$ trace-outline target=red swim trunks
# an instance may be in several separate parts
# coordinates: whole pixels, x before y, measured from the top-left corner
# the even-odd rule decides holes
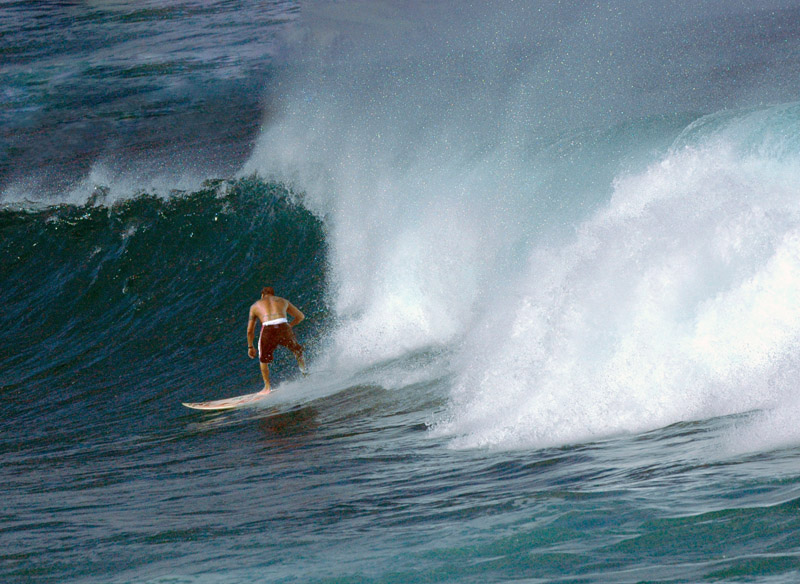
[[[259,361],[262,363],[272,363],[274,350],[280,345],[284,346],[291,350],[295,355],[302,354],[303,348],[296,339],[292,329],[287,322],[273,325],[263,326],[259,337]]]

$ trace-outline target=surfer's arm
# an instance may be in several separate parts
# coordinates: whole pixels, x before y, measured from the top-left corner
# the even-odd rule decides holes
[[[305,317],[303,313],[292,304],[288,303],[287,307],[286,312],[294,318],[289,325],[293,327],[303,321]]]
[[[247,329],[247,338],[248,350],[255,350],[253,345],[254,341],[257,317],[251,307]]]

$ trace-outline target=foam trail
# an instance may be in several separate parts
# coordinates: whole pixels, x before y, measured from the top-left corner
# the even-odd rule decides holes
[[[487,321],[469,346],[491,346],[485,366],[467,366],[454,393],[453,416],[438,429],[455,435],[455,446],[511,446],[560,444],[661,427],[677,421],[783,407],[798,384],[786,371],[796,369],[800,353],[800,218],[797,167],[800,151],[793,146],[799,106],[795,105],[721,119],[715,115],[690,128],[671,153],[645,172],[618,178],[610,204],[581,225],[573,241],[564,246],[533,249],[527,276],[520,281],[512,331]],[[791,432],[791,439],[800,442],[800,432]]]

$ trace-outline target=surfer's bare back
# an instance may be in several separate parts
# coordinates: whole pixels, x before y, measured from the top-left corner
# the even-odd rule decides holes
[[[256,352],[254,341],[256,322],[260,321],[262,325],[261,332],[259,336],[259,348],[258,352],[261,372],[264,380],[264,388],[261,393],[270,393],[269,365],[272,361],[274,350],[280,345],[287,347],[294,353],[301,371],[305,374],[305,364],[303,356],[303,346],[298,343],[293,332],[292,328],[304,320],[304,314],[286,299],[276,296],[273,287],[262,288],[261,299],[251,305],[247,330],[248,354],[250,358],[255,358]],[[294,319],[289,323],[287,315]]]

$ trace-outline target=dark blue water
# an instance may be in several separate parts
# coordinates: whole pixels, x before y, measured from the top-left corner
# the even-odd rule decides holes
[[[0,3],[0,450],[0,580],[4,582],[148,583],[311,582],[794,583],[800,570],[797,372],[800,368],[800,81],[795,75],[800,49],[797,2],[611,3],[600,4],[271,2],[221,2]],[[188,410],[180,402],[222,398],[258,390],[261,374],[246,353],[247,312],[263,285],[272,285],[307,314],[297,333],[307,350],[310,376],[300,377],[290,352],[278,353],[271,374],[278,391],[268,404],[215,415]]]

